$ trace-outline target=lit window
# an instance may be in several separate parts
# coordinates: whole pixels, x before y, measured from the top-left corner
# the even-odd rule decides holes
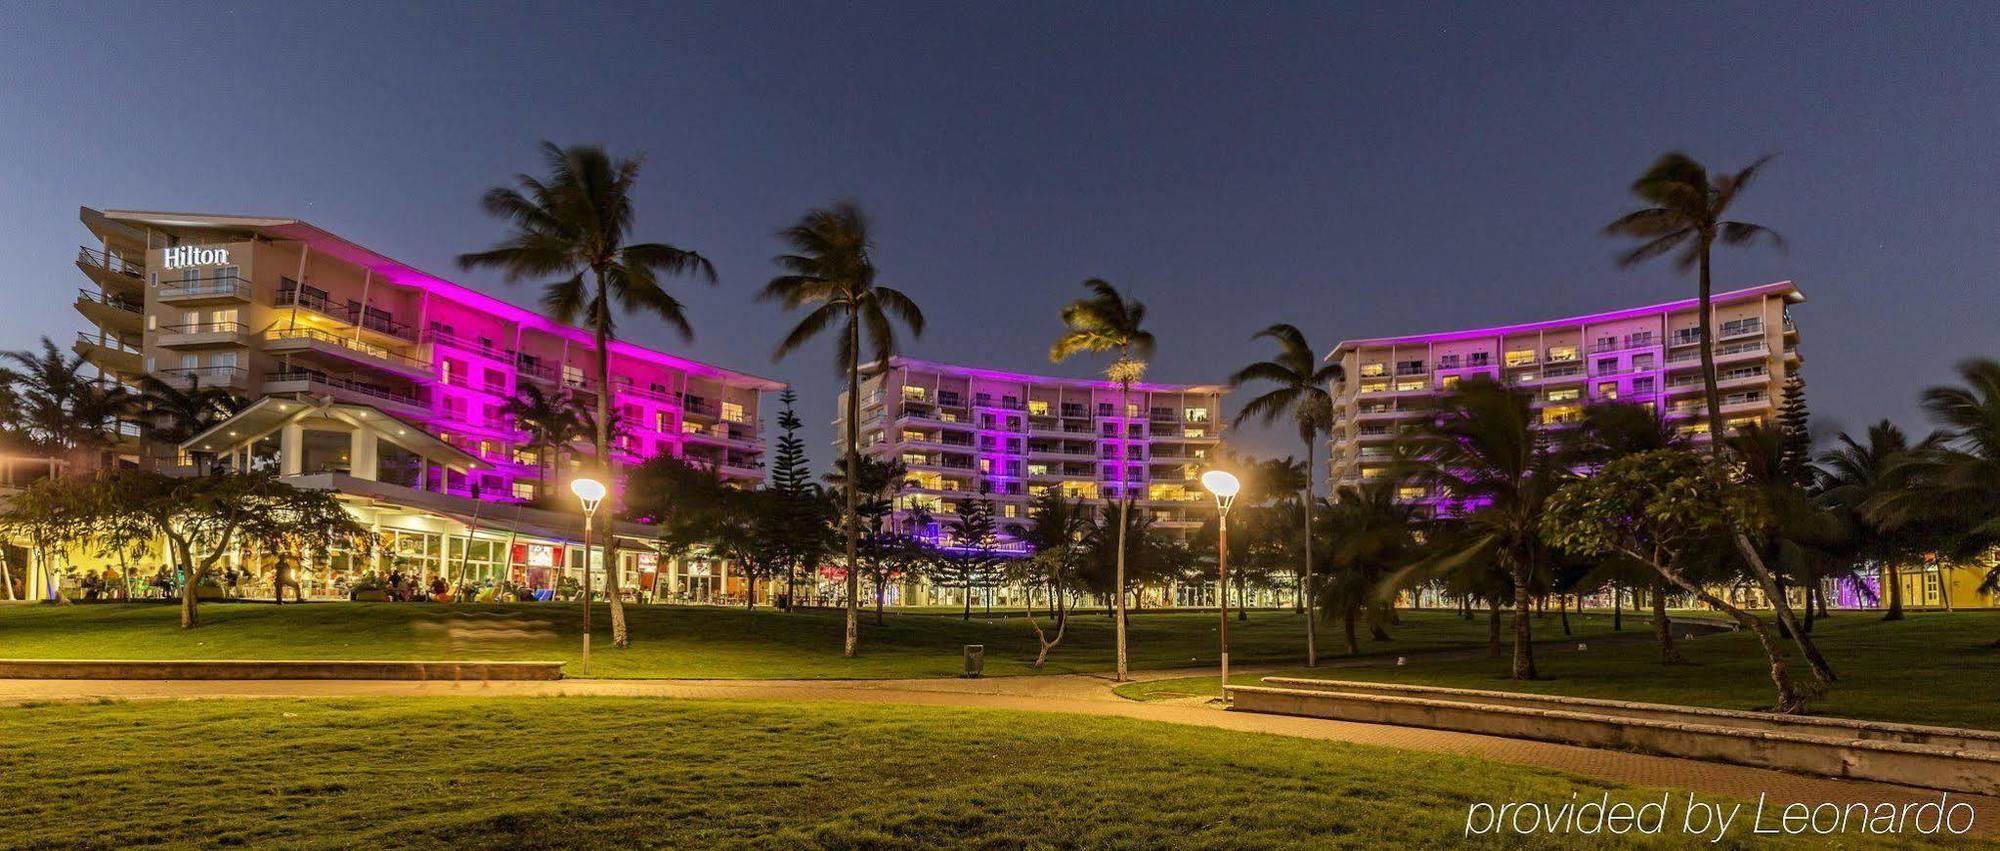
[[[1027,465],[1027,473],[1032,476],[1038,476],[1047,475],[1049,471],[1048,465],[1044,463],[1032,463]]]
[[[512,483],[511,494],[515,499],[526,500],[531,500],[535,498],[536,487],[534,482],[525,480],[517,480]]]
[[[692,434],[696,434],[701,433],[701,426],[697,423],[690,421],[682,421],[682,429],[683,433]]]
[[[1387,375],[1387,363],[1377,362],[1362,365],[1360,373],[1361,377],[1377,377]]]
[[[979,458],[978,469],[985,474],[991,474],[993,470],[992,465],[992,459],[988,458]]]
[[[1018,506],[1011,503],[1002,504],[1002,516],[1006,518],[1014,518],[1018,517]]]
[[[904,453],[901,457],[902,462],[908,466],[912,466],[925,465],[929,463],[929,459],[924,455],[920,453]]]
[[[1193,423],[1206,423],[1208,420],[1209,412],[1206,407],[1191,407],[1186,409],[1184,417],[1186,422]]]
[[[1189,427],[1184,430],[1184,436],[1191,438],[1204,438],[1206,435],[1206,429],[1197,427]]]
[[[1455,388],[1460,384],[1461,376],[1456,374],[1442,376],[1440,380],[1440,387],[1447,390]]]
[[[1510,367],[1531,364],[1535,362],[1535,353],[1531,350],[1513,350],[1505,353],[1504,358],[1505,365]]]
[[[1619,385],[1615,382],[1603,382],[1598,385],[1596,389],[1596,395],[1600,398],[1610,400],[1614,400],[1618,398],[1618,393]]]
[[[745,412],[742,404],[724,401],[721,405],[721,419],[733,423],[743,423],[745,419]]]
[[[1410,379],[1397,382],[1396,386],[1396,390],[1400,392],[1417,391],[1425,389],[1425,382],[1421,379]]]
[[[1033,416],[1047,416],[1049,412],[1049,403],[1045,401],[1035,400],[1028,401],[1028,412]]]
[[[1548,391],[1547,400],[1551,402],[1573,401],[1578,399],[1581,392],[1579,388],[1568,388]]]
[[[1389,387],[1388,381],[1375,381],[1373,382],[1366,382],[1360,385],[1359,392],[1363,394],[1385,392]]]
[[[904,385],[902,389],[903,398],[907,400],[920,401],[926,399],[927,395],[926,388],[919,386]]]
[[[1405,486],[1398,489],[1397,495],[1400,500],[1416,500],[1424,498],[1427,494],[1425,488],[1418,486]]]
[[[1553,346],[1548,349],[1548,357],[1550,361],[1571,361],[1577,359],[1578,351],[1576,346]]]

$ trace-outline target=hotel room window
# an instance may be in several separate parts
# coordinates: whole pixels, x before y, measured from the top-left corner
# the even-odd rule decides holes
[[[1578,355],[1577,347],[1572,345],[1552,346],[1548,349],[1548,356],[1549,360],[1558,362],[1575,360]]]
[[[515,480],[512,485],[511,491],[513,498],[521,500],[531,500],[535,498],[536,487],[534,482],[525,480]]]
[[[1505,365],[1511,367],[1531,364],[1535,363],[1535,353],[1531,350],[1513,350],[1505,353],[1504,360]]]
[[[1614,400],[1618,399],[1618,392],[1619,386],[1617,382],[1604,382],[1597,385],[1596,392],[1596,397],[1601,399]]]
[[[742,424],[745,420],[745,411],[741,403],[729,402],[722,402],[721,407],[721,419],[728,422]]]

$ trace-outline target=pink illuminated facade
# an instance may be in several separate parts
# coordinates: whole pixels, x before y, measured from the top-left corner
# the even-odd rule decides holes
[[[1576,421],[1587,403],[1615,400],[1653,405],[1677,428],[1697,441],[1708,439],[1702,396],[1697,305],[1693,298],[1660,304],[1555,320],[1472,330],[1340,342],[1328,358],[1341,364],[1347,377],[1331,386],[1335,401],[1330,463],[1333,482],[1350,487],[1384,475],[1392,459],[1391,443],[1429,413],[1433,398],[1470,375],[1487,376],[1532,393],[1538,417],[1549,426],[1560,428]],[[1799,338],[1789,308],[1805,298],[1790,281],[1714,295],[1714,342],[1723,416],[1730,425],[1770,421],[1783,401],[1785,376],[1800,368]],[[1401,495],[1415,502],[1430,496],[1413,487]]]
[[[918,507],[931,514],[930,528],[917,530],[950,546],[948,527],[961,501],[987,494],[1000,527],[1027,523],[1032,499],[1050,489],[1095,502],[1133,494],[1135,509],[1149,513],[1157,531],[1184,537],[1214,505],[1197,478],[1221,439],[1223,385],[1134,384],[1126,410],[1119,411],[1119,386],[1107,381],[1028,375],[896,357],[861,383],[861,440],[864,452],[905,463],[913,484],[898,497],[895,523],[911,523]],[[839,402],[836,434],[844,436],[845,392]],[[1018,549],[1020,545],[1003,540],[1002,547]]]
[[[527,384],[593,398],[594,344],[588,332],[414,269],[296,219],[85,209],[80,216],[95,238],[78,253],[77,263],[91,283],[77,294],[76,307],[94,326],[74,346],[107,374],[131,384],[148,375],[178,386],[224,387],[251,401],[277,399],[379,413],[415,426],[463,456],[427,443],[397,443],[387,430],[380,445],[277,430],[261,445],[230,446],[248,460],[283,446],[287,474],[337,473],[435,493],[507,500],[531,500],[543,487],[544,461],[500,409]],[[764,437],[759,428],[760,396],[784,385],[616,340],[611,344],[612,401],[623,429],[614,454],[626,465],[660,453],[688,458],[740,482],[761,480]],[[567,455],[588,455],[587,442],[578,442]]]

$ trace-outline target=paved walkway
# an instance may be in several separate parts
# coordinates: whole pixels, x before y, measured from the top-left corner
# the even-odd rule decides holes
[[[629,696],[670,698],[856,702],[1054,712],[1115,717],[1473,756],[1508,763],[1562,771],[1598,781],[1691,790],[1700,793],[1752,799],[1767,793],[1773,803],[1925,802],[1938,800],[1938,792],[1876,783],[1832,779],[1709,762],[1435,730],[1223,711],[1213,705],[1191,702],[1143,703],[1115,697],[1108,678],[1088,674],[967,680],[617,680],[575,679],[550,682],[236,681],[0,680],[0,705],[33,701],[117,699],[187,699],[385,696]],[[1980,808],[1975,832],[2000,836],[2000,799],[1952,794]],[[1147,679],[1208,673],[1202,670],[1146,672]]]

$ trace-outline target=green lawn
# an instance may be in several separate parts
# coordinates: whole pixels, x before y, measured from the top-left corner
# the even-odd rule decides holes
[[[1884,623],[1876,613],[1840,613],[1818,625],[1814,635],[1841,680],[1809,710],[1818,714],[1920,723],[2000,729],[2000,650],[1988,645],[2000,637],[2000,612],[1916,613],[1903,622]],[[1294,670],[1284,675],[1405,682],[1462,688],[1497,689],[1739,709],[1768,709],[1774,693],[1761,652],[1750,635],[1734,632],[1680,643],[1693,665],[1662,667],[1652,643],[1595,644],[1589,651],[1544,653],[1536,661],[1544,679],[1525,683],[1506,679],[1510,660],[1414,660],[1405,667],[1381,666],[1343,670]],[[1216,694],[1216,677],[1165,680],[1122,686],[1119,693],[1140,699]],[[1260,675],[1232,676],[1232,682],[1255,684]],[[1550,635],[1548,621],[1536,622],[1537,636]]]
[[[580,608],[568,605],[451,606],[430,604],[340,603],[277,606],[248,603],[202,605],[203,627],[181,631],[172,605],[132,604],[0,606],[0,656],[15,658],[175,658],[416,659],[476,658],[572,661],[580,654]],[[883,627],[864,617],[861,658],[840,657],[844,619],[839,611],[779,611],[660,606],[628,607],[634,642],[626,651],[609,648],[608,611],[600,606],[594,617],[593,677],[813,678],[950,676],[960,672],[962,645],[985,644],[988,675],[1028,674],[1037,646],[1031,629],[1021,616],[965,620],[942,614],[891,614]],[[1132,666],[1155,669],[1216,663],[1216,614],[1146,613],[1132,616],[1130,634]],[[1233,663],[1303,663],[1303,618],[1288,612],[1259,611],[1247,623],[1231,621]],[[1446,612],[1407,612],[1393,642],[1363,642],[1367,652],[1391,654],[1484,642],[1484,621],[1465,622]],[[1075,614],[1063,643],[1052,655],[1045,672],[1103,671],[1112,668],[1112,621],[1100,613]],[[545,627],[551,637],[515,639],[454,652],[436,625],[462,620],[493,621],[467,614],[498,615]],[[1579,619],[1579,628],[1594,632],[1608,630],[1608,620]]]
[[[1474,801],[1590,799],[1608,789],[1614,801],[1658,801],[1663,791],[1606,787],[1551,773],[1468,758],[1104,718],[916,707],[576,698],[429,699],[200,701],[0,708],[0,846],[40,849],[233,846],[307,848],[872,848],[879,849],[1431,847],[1460,844],[1467,808]],[[1583,836],[1534,845],[1602,848],[1605,839]],[[1716,847],[1675,835],[1669,845]],[[1519,847],[1489,838],[1474,847]]]

